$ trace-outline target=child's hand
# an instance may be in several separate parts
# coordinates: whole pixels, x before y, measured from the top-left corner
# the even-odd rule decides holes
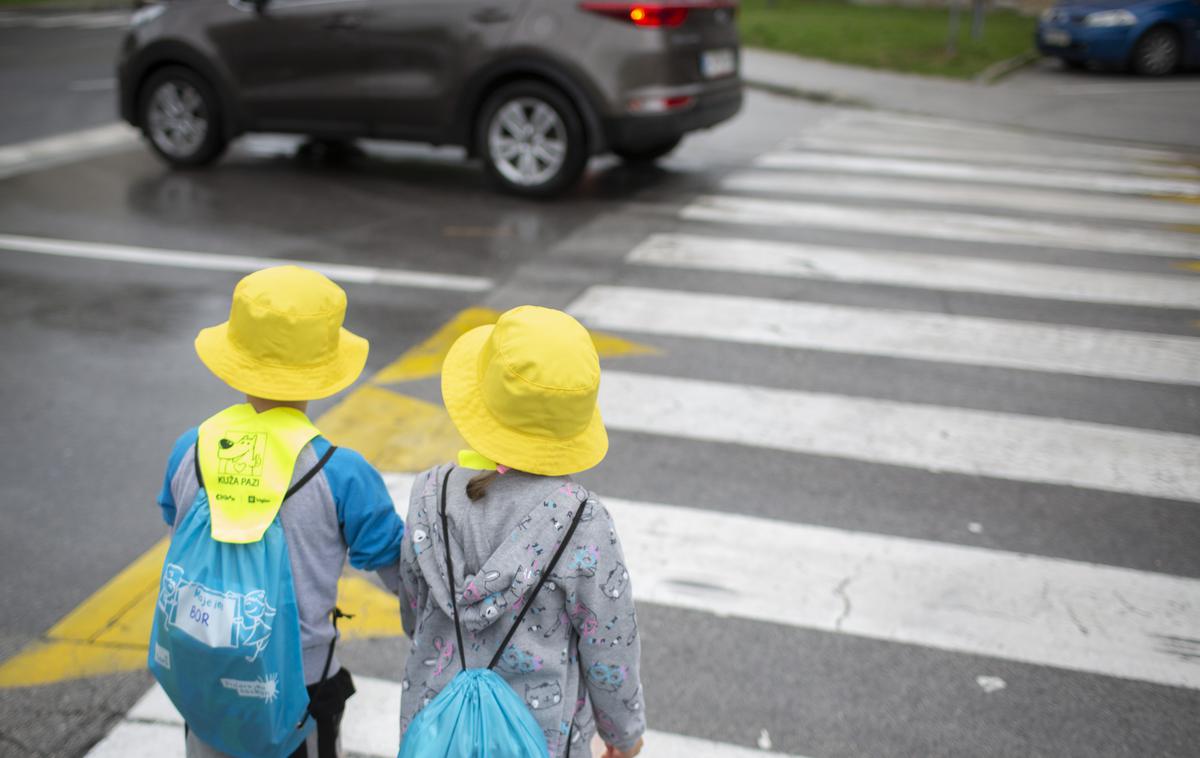
[[[623,751],[609,744],[605,744],[606,749],[602,758],[633,758],[639,754],[643,746],[643,739],[639,738],[637,742],[627,751]]]

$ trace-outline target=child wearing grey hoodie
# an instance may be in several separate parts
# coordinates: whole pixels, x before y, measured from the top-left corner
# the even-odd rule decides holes
[[[456,467],[449,475],[446,507],[455,585],[468,667],[485,667],[525,601],[533,604],[496,668],[528,706],[545,734],[550,755],[588,758],[593,732],[621,755],[638,743],[645,727],[639,667],[640,643],[628,571],[610,514],[592,494],[566,477],[544,477],[513,471],[494,478],[481,500],[472,502],[466,492],[468,480],[481,472]],[[414,484],[401,552],[401,612],[404,630],[412,643],[402,683],[401,730],[403,735],[412,719],[459,671],[445,557],[445,540],[437,511],[445,466],[419,474]],[[584,508],[572,540],[535,598],[526,597],[538,578],[538,569],[552,557],[577,508]]]
[[[566,313],[526,305],[503,314],[497,324],[472,330],[455,342],[443,365],[442,390],[448,413],[472,449],[459,454],[460,466],[439,466],[415,477],[400,557],[400,600],[403,628],[412,643],[402,682],[401,733],[406,733],[415,716],[461,671],[454,615],[458,616],[467,669],[486,668],[517,618],[522,618],[494,668],[524,702],[543,732],[550,757],[590,758],[590,741],[596,732],[607,745],[607,758],[633,758],[641,749],[645,723],[638,628],[629,574],[611,515],[590,491],[572,481],[569,475],[596,465],[607,452],[607,437],[596,406],[600,376],[598,359],[587,331]],[[549,565],[563,544],[557,563]]]

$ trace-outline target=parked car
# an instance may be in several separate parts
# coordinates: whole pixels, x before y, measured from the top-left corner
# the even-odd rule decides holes
[[[1044,55],[1058,57],[1071,67],[1082,67],[1092,64],[1126,67],[1139,74],[1161,76],[1183,67],[1200,65],[1200,0],[1067,0],[1042,13],[1036,35],[1038,48]]]
[[[610,151],[629,161],[652,161],[670,152],[687,132],[713,126],[734,116],[742,102],[735,1],[601,2],[566,0],[171,0],[138,9],[118,56],[119,102],[121,117],[142,130],[154,151],[175,166],[201,166],[217,160],[231,139],[248,132],[298,133],[322,139],[368,137],[464,146],[502,187],[522,195],[547,196],[564,190],[578,180],[590,156]]]

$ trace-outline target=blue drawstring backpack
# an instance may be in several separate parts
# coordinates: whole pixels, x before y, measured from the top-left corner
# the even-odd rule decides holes
[[[539,591],[569,543],[578,524],[583,510],[582,504],[577,508],[568,530],[487,667],[483,669],[467,669],[457,609],[446,514],[446,492],[450,471],[446,472],[440,495],[440,514],[459,655],[462,669],[444,689],[418,713],[407,729],[397,758],[548,758],[548,749],[542,732],[525,703],[504,679],[493,670]]]
[[[199,489],[191,507],[176,532],[167,553],[153,621],[148,667],[183,717],[189,729],[208,744],[237,758],[282,758],[294,752],[313,729],[304,677],[298,613],[286,539],[277,513],[258,542],[238,544],[217,541],[211,537],[211,510],[201,475],[197,449],[196,473]],[[316,466],[286,492],[284,501],[302,487],[325,465],[335,448],[331,446]],[[321,679],[327,679],[333,643]]]

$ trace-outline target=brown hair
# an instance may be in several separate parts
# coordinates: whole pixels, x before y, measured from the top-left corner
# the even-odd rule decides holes
[[[496,470],[480,472],[471,478],[466,485],[466,493],[471,501],[477,501],[485,496],[487,490],[490,485],[499,475]]]

